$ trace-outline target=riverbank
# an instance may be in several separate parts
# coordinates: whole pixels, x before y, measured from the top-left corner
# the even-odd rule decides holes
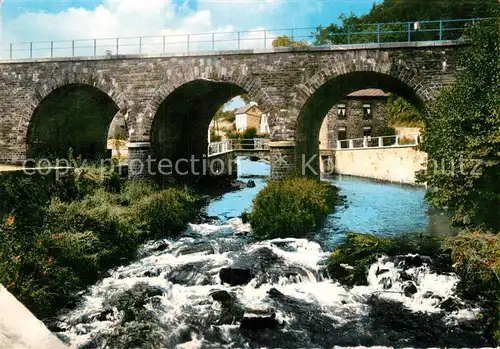
[[[73,171],[61,178],[57,178],[55,174],[27,176],[20,171],[0,174],[0,213],[2,219],[0,226],[0,255],[4,261],[0,267],[0,282],[38,317],[43,318],[52,316],[61,308],[67,306],[78,299],[77,292],[106,276],[107,270],[135,258],[139,246],[147,240],[177,235],[185,229],[188,222],[195,220],[203,204],[198,195],[183,187],[160,188],[146,182],[127,182],[114,175],[104,176],[97,170],[86,168],[79,172]]]
[[[383,250],[374,250],[362,268],[347,260],[339,261],[337,269],[331,267],[331,251],[347,238],[345,234],[367,214],[378,235],[389,229],[404,240],[415,227],[427,228],[426,207],[420,189],[351,178],[347,182],[337,179],[335,183],[347,197],[344,204],[328,218],[327,225],[310,239],[282,238],[258,242],[253,239],[250,225],[237,218],[251,207],[253,198],[266,184],[266,179],[253,177],[254,185],[226,193],[211,200],[203,214],[189,221],[181,231],[166,238],[158,236],[140,246],[134,258],[122,260],[105,271],[98,281],[78,294],[78,301],[68,303],[58,316],[45,320],[50,329],[66,342],[84,348],[125,348],[202,347],[233,348],[266,346],[287,348],[349,346],[492,346],[493,341],[485,335],[485,316],[477,302],[467,299],[460,292],[461,277],[436,265],[436,259],[424,256],[425,251],[402,250],[382,258],[375,256]],[[135,195],[144,195],[143,189],[124,195],[122,187],[119,192],[103,194],[106,203],[110,197],[120,198],[111,209],[131,213]],[[338,271],[348,271],[356,267],[365,278],[362,283],[349,283],[339,279]],[[350,217],[340,229],[327,231],[329,226],[346,215]],[[400,211],[413,213],[409,223],[402,220],[402,214],[391,220]],[[103,201],[94,197],[90,200],[100,207]],[[408,252],[420,252],[420,257],[410,257]],[[377,199],[365,200],[374,193],[378,194]],[[349,255],[356,256],[354,249]]]

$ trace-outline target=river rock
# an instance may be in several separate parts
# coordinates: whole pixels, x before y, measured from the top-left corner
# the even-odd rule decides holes
[[[430,298],[434,295],[432,291],[427,291],[423,294],[423,298],[426,299]]]
[[[210,295],[214,300],[222,303],[231,301],[233,299],[230,293],[224,290],[217,290],[219,291],[212,292]]]
[[[173,283],[187,286],[204,285],[208,285],[212,283],[212,277],[208,274],[208,270],[211,266],[204,262],[194,262],[192,263],[185,264],[176,267],[166,274],[166,279]]]
[[[464,307],[464,304],[454,297],[449,297],[440,304],[439,307],[444,310],[450,312],[458,311]]]
[[[257,316],[245,317],[241,320],[240,329],[252,331],[256,331],[273,330],[277,329],[280,325],[279,321],[276,318],[276,314],[274,313],[267,317],[261,317]]]
[[[411,255],[402,256],[398,256],[397,255],[396,260],[400,262],[398,263],[404,265],[405,268],[420,267],[424,264],[432,264],[432,260],[430,257],[426,256],[417,255],[413,255],[409,254]]]
[[[143,276],[146,277],[158,277],[160,275],[161,271],[159,269],[155,268],[148,270],[143,273]]]
[[[405,284],[402,288],[403,292],[406,297],[411,297],[418,292],[417,288],[414,282],[411,281],[406,283]]]
[[[171,245],[168,241],[162,240],[164,241],[158,241],[154,246],[152,250],[155,251],[163,251],[168,249],[172,246]]]
[[[107,321],[111,314],[112,315],[114,313],[113,310],[108,308],[109,309],[105,309],[98,314],[95,319],[98,321]]]
[[[203,241],[199,241],[192,244],[179,247],[174,253],[175,256],[192,254],[197,253],[214,254],[215,252],[214,247],[208,242]]]
[[[249,188],[253,188],[257,186],[256,185],[255,181],[251,180],[250,179],[247,183],[247,187]]]
[[[384,273],[389,272],[389,269],[380,269],[378,266],[377,269],[375,273],[376,276],[378,276]]]
[[[252,280],[254,276],[250,269],[234,268],[231,267],[227,268],[221,268],[219,275],[220,278],[223,283],[227,283],[232,286],[245,285]]]

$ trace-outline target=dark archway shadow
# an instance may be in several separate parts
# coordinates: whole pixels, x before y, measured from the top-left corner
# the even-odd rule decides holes
[[[173,176],[182,181],[191,181],[203,175],[203,160],[207,158],[208,142],[208,132],[210,123],[214,115],[222,105],[236,96],[246,93],[244,89],[237,85],[232,83],[207,80],[194,80],[179,87],[167,96],[158,109],[153,120],[150,137],[152,149],[152,156],[156,164],[165,159],[164,163],[172,164],[171,171]]]
[[[296,164],[298,169],[302,169],[304,160],[306,162],[319,152],[319,134],[322,122],[332,106],[344,97],[353,92],[364,89],[373,88],[380,89],[386,92],[392,92],[405,99],[421,111],[424,111],[425,107],[424,101],[419,97],[416,91],[401,81],[389,75],[371,71],[359,71],[338,76],[329,80],[320,87],[310,96],[300,112],[297,123],[295,139],[296,143]],[[316,176],[319,172],[319,161],[312,161],[311,165],[315,170],[314,172],[305,167],[305,174],[311,176]]]
[[[110,156],[107,146],[107,137],[110,124],[119,109],[115,102],[106,93],[95,87],[84,84],[70,84],[57,88],[45,97],[35,110],[29,123],[27,137],[27,159],[54,158],[67,158],[69,149],[73,149],[73,154],[87,160],[94,160]]]

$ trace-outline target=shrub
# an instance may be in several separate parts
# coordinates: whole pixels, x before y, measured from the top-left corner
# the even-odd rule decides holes
[[[73,172],[58,182],[55,176],[26,176],[22,174],[0,175],[0,210],[0,283],[5,284],[7,288],[37,316],[42,318],[51,316],[74,299],[76,292],[97,281],[106,270],[134,257],[139,243],[150,237],[172,235],[181,231],[189,221],[195,217],[199,207],[197,197],[186,189],[169,189],[159,192],[153,184],[142,182],[129,182],[122,186],[107,185],[105,177],[93,169],[87,169],[77,174]]]
[[[336,247],[330,256],[328,267],[331,276],[335,278],[345,285],[367,285],[367,273],[369,268],[377,259],[381,255],[386,255],[390,256],[416,253],[432,257],[436,263],[445,270],[449,264],[449,254],[443,250],[441,240],[434,237],[418,234],[408,234],[392,237],[382,237],[369,234],[352,233],[348,233],[343,243]],[[355,268],[351,270],[347,270],[340,265],[347,264]]]
[[[147,238],[174,236],[185,229],[187,222],[195,217],[198,210],[198,206],[199,198],[186,188],[171,188],[142,198],[132,207],[135,220],[141,224],[143,231],[147,232]]]
[[[467,231],[462,232],[458,237],[449,238],[445,240],[445,246],[451,250],[451,256],[453,263],[453,268],[459,277],[460,281],[457,288],[461,295],[467,299],[478,301],[483,309],[483,316],[488,323],[491,333],[496,340],[500,342],[500,314],[499,310],[500,300],[500,238],[497,234],[485,233],[481,231]]]
[[[123,187],[120,195],[120,199],[125,203],[133,203],[138,201],[144,197],[149,196],[158,191],[158,187],[154,183],[147,181],[127,181]]]
[[[309,178],[291,178],[278,182],[271,182],[253,199],[253,209],[249,217],[254,232],[254,236],[259,239],[270,239],[280,237],[302,237],[316,230],[327,215],[333,210],[338,198],[338,190],[328,183]]]

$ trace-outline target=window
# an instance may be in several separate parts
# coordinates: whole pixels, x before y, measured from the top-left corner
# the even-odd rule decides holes
[[[337,117],[340,119],[345,119],[346,117],[346,105],[344,104],[338,104],[337,107]]]
[[[372,135],[372,127],[368,126],[363,128],[363,136],[366,137],[371,137]]]
[[[372,117],[372,111],[371,104],[363,104],[363,111],[364,119],[371,119]]]
[[[346,127],[339,127],[337,136],[338,141],[341,141],[340,143],[340,147],[343,148],[348,148],[348,142],[343,141],[347,139],[347,134]]]

